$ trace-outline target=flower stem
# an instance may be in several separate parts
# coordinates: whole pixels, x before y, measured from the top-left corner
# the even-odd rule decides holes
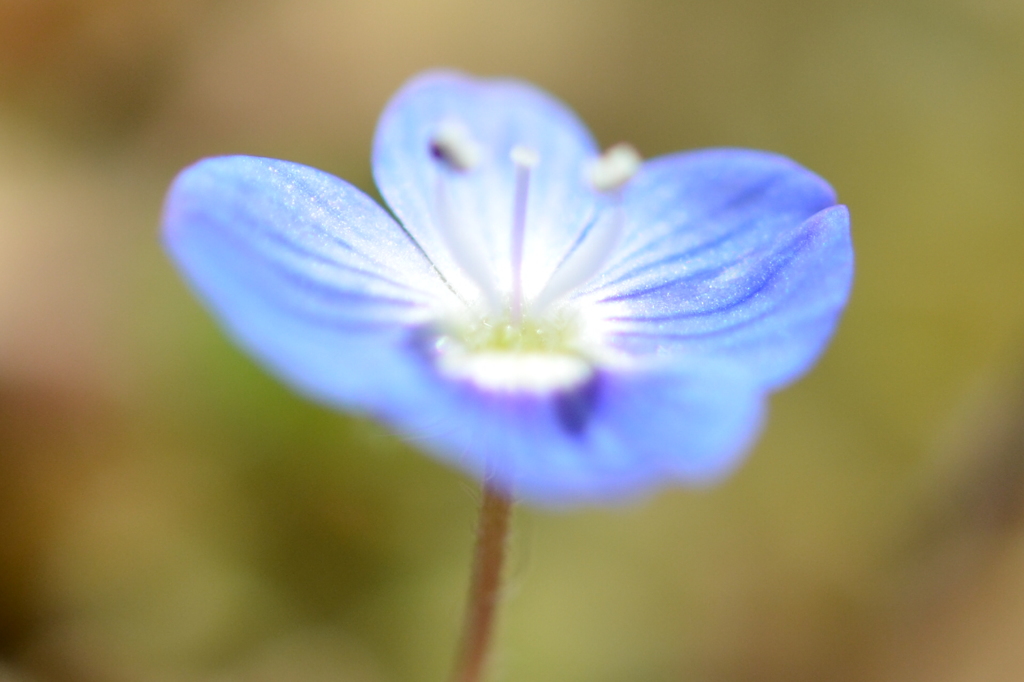
[[[471,582],[460,651],[456,663],[454,682],[481,682],[487,658],[500,594],[500,583],[512,506],[511,497],[485,481],[483,492]]]

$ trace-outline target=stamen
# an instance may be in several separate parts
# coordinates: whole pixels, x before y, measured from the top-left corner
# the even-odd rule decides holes
[[[464,124],[456,120],[449,119],[442,122],[438,127],[430,142],[430,153],[438,160],[445,164],[449,169],[462,172],[470,171],[479,163],[481,155],[479,147]]]
[[[531,305],[531,314],[538,315],[546,307],[583,284],[599,271],[617,244],[624,229],[625,214],[620,201],[617,201],[606,218],[593,226],[589,235],[555,272]]]
[[[587,168],[588,179],[595,190],[610,195],[611,205],[602,220],[592,227],[589,234],[558,268],[532,304],[532,314],[539,314],[544,308],[585,283],[599,271],[620,240],[625,228],[626,217],[622,199],[622,189],[640,168],[642,160],[637,151],[631,145],[620,143],[610,148]]]
[[[642,158],[634,147],[626,143],[619,143],[609,148],[596,160],[587,169],[588,180],[594,189],[600,192],[611,192],[619,189],[631,179],[639,169],[642,162]]]
[[[467,228],[452,209],[448,185],[451,180],[450,174],[438,172],[435,182],[435,225],[450,254],[458,265],[481,290],[492,310],[499,310],[500,297],[487,266],[488,262],[478,236]],[[462,173],[468,172],[479,162],[480,154],[479,147],[463,124],[456,121],[447,121],[442,123],[430,141],[429,153],[448,169]]]
[[[539,156],[536,151],[530,148],[518,145],[511,150],[510,157],[516,168],[511,239],[512,290],[511,303],[511,319],[514,324],[518,324],[522,318],[522,264],[530,175],[531,171],[539,161]]]

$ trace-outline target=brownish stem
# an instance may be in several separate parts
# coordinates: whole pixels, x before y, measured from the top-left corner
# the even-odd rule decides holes
[[[460,652],[456,661],[454,682],[481,682],[488,654],[500,592],[501,571],[504,561],[512,504],[512,498],[485,481],[483,492],[471,582]]]

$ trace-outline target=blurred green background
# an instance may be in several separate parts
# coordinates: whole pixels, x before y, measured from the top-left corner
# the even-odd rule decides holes
[[[0,682],[395,682],[445,679],[461,616],[478,494],[472,482],[413,451],[371,423],[325,410],[289,393],[230,344],[185,288],[158,247],[157,222],[163,192],[176,170],[202,156],[246,152],[321,166],[372,191],[368,158],[375,118],[389,96],[409,75],[439,65],[530,79],[573,105],[604,145],[629,139],[647,156],[703,146],[746,146],[786,153],[829,179],[852,210],[858,267],[852,302],[831,348],[809,377],[774,398],[768,429],[744,469],[714,490],[670,490],[626,506],[555,513],[519,508],[493,679],[563,682],[1019,681],[1024,678],[1024,56],[1024,4],[1018,0],[778,0],[530,0],[512,1],[178,0],[0,0]]]

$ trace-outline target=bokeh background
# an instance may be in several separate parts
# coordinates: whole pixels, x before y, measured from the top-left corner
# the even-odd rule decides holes
[[[858,265],[854,296],[833,345],[810,376],[774,398],[768,429],[744,469],[713,490],[670,490],[626,506],[555,513],[519,508],[493,679],[563,682],[1017,681],[1024,678],[1024,8],[1020,0],[519,0],[347,0],[0,0],[0,679],[4,682],[396,682],[446,679],[461,617],[478,495],[472,482],[413,451],[371,422],[331,412],[289,393],[229,343],[174,273],[157,241],[161,195],[176,171],[199,157],[230,152],[276,156],[328,169],[372,192],[368,158],[375,118],[390,94],[411,74],[438,65],[531,79],[574,106],[604,145],[630,139],[647,156],[709,145],[749,146],[788,154],[830,179],[852,210]]]

